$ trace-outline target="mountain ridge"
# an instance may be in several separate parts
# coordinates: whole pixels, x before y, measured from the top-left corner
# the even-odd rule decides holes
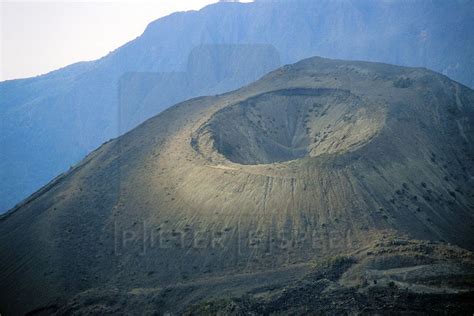
[[[0,183],[0,209],[8,209],[78,161],[102,143],[121,134],[171,105],[192,97],[225,92],[251,82],[272,69],[314,55],[336,58],[381,61],[397,64],[425,66],[444,73],[468,85],[472,85],[470,52],[473,48],[469,40],[474,9],[470,2],[450,2],[449,6],[441,2],[422,1],[412,4],[397,2],[382,2],[366,0],[355,2],[321,1],[317,3],[310,1],[238,3],[220,3],[206,7],[199,11],[178,13],[152,22],[141,36],[96,61],[73,65],[40,77],[0,83],[1,138],[0,145],[6,150],[2,151],[0,170],[2,179],[9,179]],[[206,80],[211,81],[206,88],[190,85],[181,91],[176,90],[184,79],[162,80],[174,86],[161,88],[164,93],[152,95],[155,101],[141,104],[132,122],[122,125],[117,113],[125,106],[136,107],[134,102],[124,105],[118,97],[120,78],[126,73],[156,72],[160,75],[184,71],[192,49],[204,45],[258,45],[263,44],[273,46],[279,56],[275,59],[273,49],[255,54],[254,68],[241,73],[227,72],[227,77],[213,82],[212,72],[230,69],[236,65],[246,66],[246,59],[224,57],[211,65],[213,69],[200,69],[196,76],[205,79],[193,82],[202,84]],[[389,29],[380,20],[392,22]],[[157,81],[158,89],[163,82]],[[146,95],[151,91],[140,91]]]

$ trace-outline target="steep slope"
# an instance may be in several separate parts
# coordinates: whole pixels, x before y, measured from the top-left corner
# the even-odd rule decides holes
[[[189,98],[201,95],[211,95],[235,89],[280,66],[280,62],[289,63],[315,55],[337,58],[376,61],[412,66],[424,66],[443,73],[469,86],[474,86],[472,51],[473,53],[474,7],[472,1],[400,1],[354,0],[350,1],[328,0],[321,1],[300,0],[296,1],[258,1],[254,3],[219,3],[205,8],[198,12],[185,12],[174,14],[151,23],[143,35],[97,61],[73,65],[43,76],[0,83],[0,210],[6,210],[76,162],[102,143],[125,132],[171,105]],[[132,98],[120,98],[121,92],[130,90]]]
[[[389,279],[384,270],[439,263],[447,264],[445,269],[426,267],[439,290],[438,280],[466,278],[472,273],[472,253],[444,244],[449,242],[472,251],[474,243],[474,147],[474,91],[441,75],[422,68],[406,68],[384,64],[311,58],[276,70],[255,83],[234,92],[216,96],[193,99],[172,107],[126,134],[103,145],[66,174],[62,175],[0,219],[0,274],[2,311],[58,310],[66,313],[62,308],[84,309],[126,305],[149,309],[177,311],[217,296],[240,296],[266,286],[276,290],[312,272],[312,261],[368,249],[383,237],[430,240],[447,250],[423,262],[426,246],[410,246],[406,260],[390,259],[370,268],[363,257],[358,257],[359,268],[340,283],[351,292],[367,270],[374,279]],[[472,287],[472,282],[463,285],[447,286],[454,296]],[[365,255],[381,258],[389,252],[376,249]],[[409,289],[421,287],[412,282],[407,283]]]

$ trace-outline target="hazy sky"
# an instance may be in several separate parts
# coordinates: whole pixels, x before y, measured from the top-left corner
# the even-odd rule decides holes
[[[141,34],[149,22],[173,12],[199,9],[218,0],[167,0],[145,1],[120,0],[110,1],[70,1],[66,0],[53,2],[37,1],[11,1],[0,0],[1,39],[0,44],[0,80],[28,77],[42,74],[78,61],[97,59]]]

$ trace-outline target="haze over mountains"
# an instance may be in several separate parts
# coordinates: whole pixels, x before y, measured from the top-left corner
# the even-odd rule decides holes
[[[113,315],[118,313],[145,314],[181,313],[200,314],[341,314],[410,312],[459,314],[472,312],[474,297],[474,145],[474,91],[433,71],[374,63],[311,58],[275,70],[254,83],[230,93],[193,99],[179,104],[146,121],[128,133],[101,146],[70,171],[56,179],[0,219],[0,310],[10,314],[88,314]]]
[[[215,94],[233,89],[250,82],[279,65],[316,55],[337,58],[379,61],[402,65],[423,66],[443,73],[469,86],[474,86],[473,44],[474,12],[472,1],[378,1],[374,0],[352,1],[301,1],[260,1],[253,3],[219,3],[205,8],[198,12],[177,13],[150,23],[143,35],[97,61],[75,64],[43,76],[0,83],[0,209],[6,210],[68,168],[105,141],[121,134],[174,103],[199,95]]]

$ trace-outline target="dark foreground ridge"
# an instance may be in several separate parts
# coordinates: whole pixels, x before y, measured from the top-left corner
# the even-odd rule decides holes
[[[180,103],[122,136],[103,145],[72,169],[0,219],[0,312],[7,314],[116,314],[120,312],[138,314],[303,314],[311,312],[325,314],[407,312],[434,314],[472,314],[474,267],[473,255],[474,235],[474,91],[427,69],[400,67],[384,64],[311,58],[279,69],[240,90],[213,97],[203,97]]]

